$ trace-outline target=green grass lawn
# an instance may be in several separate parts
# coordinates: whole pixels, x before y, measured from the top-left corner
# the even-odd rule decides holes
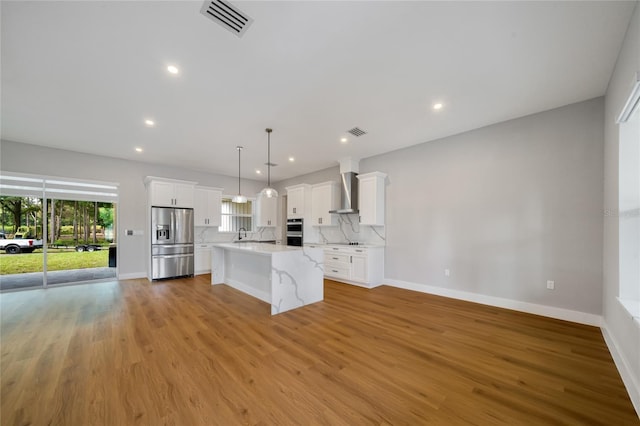
[[[108,250],[103,250],[91,252],[59,251],[49,250],[47,258],[47,270],[50,271],[104,267],[108,267]],[[25,253],[10,255],[4,253],[0,254],[0,275],[4,275],[43,271],[43,252],[38,253]]]

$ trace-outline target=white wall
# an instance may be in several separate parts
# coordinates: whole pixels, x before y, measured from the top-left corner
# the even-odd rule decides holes
[[[605,215],[604,228],[603,279],[603,326],[605,337],[635,406],[636,410],[640,413],[640,326],[621,305],[618,300],[620,278],[619,273],[619,235],[620,217],[616,214]],[[619,142],[618,126],[615,121],[631,90],[635,74],[640,70],[640,5],[636,1],[636,7],[606,93],[605,104],[604,189],[604,209],[608,212],[617,212],[619,205]]]
[[[149,238],[146,222],[147,216],[146,203],[147,197],[143,180],[145,176],[154,176],[193,181],[197,181],[199,185],[225,188],[226,194],[235,194],[237,190],[237,176],[233,177],[197,172],[173,167],[163,166],[48,148],[2,140],[0,144],[0,170],[6,171],[115,182],[119,184],[118,229],[118,273],[120,277],[128,278],[146,276],[145,266],[146,262],[147,245]],[[265,183],[242,178],[242,191],[244,195],[252,196],[261,190]],[[144,230],[144,236],[123,236],[124,229]]]

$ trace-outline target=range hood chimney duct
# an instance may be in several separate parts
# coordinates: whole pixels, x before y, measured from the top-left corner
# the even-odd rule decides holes
[[[340,160],[341,186],[341,201],[339,209],[329,211],[329,213],[344,214],[358,213],[358,180],[356,177],[359,170],[359,161],[348,158]]]

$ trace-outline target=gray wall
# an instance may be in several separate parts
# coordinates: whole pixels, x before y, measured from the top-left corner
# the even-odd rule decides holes
[[[601,314],[603,134],[603,102],[601,98],[506,122],[365,160],[361,164],[361,171],[379,170],[388,173],[385,277],[405,281],[595,314]],[[555,291],[546,289],[547,280],[555,280]],[[445,277],[444,268],[450,269],[451,277]]]
[[[603,309],[604,328],[609,338],[608,343],[613,343],[618,352],[611,350],[636,407],[640,413],[640,322],[633,319],[617,300],[619,293],[619,235],[620,217],[614,214],[604,216]],[[640,71],[640,6],[637,2],[631,24],[628,30],[606,93],[605,116],[604,211],[617,212],[619,204],[619,170],[618,125],[614,122],[630,92],[636,71]]]
[[[237,177],[233,177],[195,172],[190,170],[85,154],[2,140],[0,144],[0,170],[15,172],[114,182],[119,184],[118,229],[118,274],[125,277],[145,276],[147,245],[149,237],[146,227],[146,192],[143,180],[145,176],[154,176],[193,181],[200,185],[225,188],[227,194],[235,194],[237,190]],[[244,195],[253,196],[262,189],[265,183],[242,178],[242,191]],[[144,236],[123,236],[124,229],[144,230]]]
[[[385,278],[420,285],[425,285],[600,315],[602,286],[603,118],[603,98],[591,100],[363,160],[360,164],[360,172],[382,171],[388,174],[386,190],[386,223]],[[287,185],[298,183],[314,183],[337,178],[338,167],[286,181]],[[555,290],[546,290],[546,280],[555,280]],[[450,277],[445,277],[444,268],[450,269]]]

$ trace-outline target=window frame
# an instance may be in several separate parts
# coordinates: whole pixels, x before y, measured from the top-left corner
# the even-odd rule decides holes
[[[619,275],[617,300],[640,325],[640,290],[637,286],[637,279],[640,275],[640,259],[636,259],[640,245],[640,181],[626,187],[624,175],[634,176],[640,168],[640,147],[633,146],[629,149],[629,143],[637,143],[638,139],[634,132],[640,133],[640,71],[636,75],[635,83],[625,104],[616,120],[618,127],[619,156],[618,171],[618,205],[616,211],[616,216],[618,224],[618,271]],[[628,232],[635,228],[639,233],[637,241],[630,241]],[[635,155],[631,154],[635,151]]]
[[[221,216],[220,221],[220,225],[218,228],[218,233],[223,234],[235,234],[239,231],[229,230],[222,230],[223,225],[225,217],[242,217],[251,219],[251,229],[247,229],[246,232],[249,233],[255,232],[256,226],[256,206],[257,198],[253,197],[247,197],[247,201],[251,203],[251,214],[229,214],[224,212],[225,201],[227,200],[233,204],[231,200],[232,200],[235,195],[223,194],[221,198],[221,208],[220,212]]]

